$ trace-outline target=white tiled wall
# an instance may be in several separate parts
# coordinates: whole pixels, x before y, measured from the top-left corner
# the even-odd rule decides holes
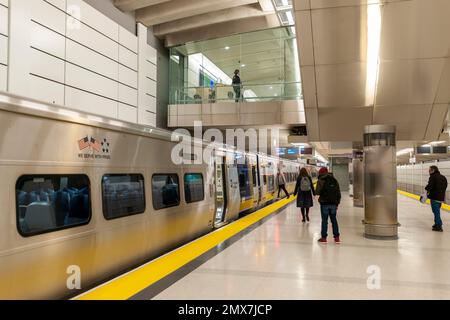
[[[81,0],[0,0],[0,89],[8,83],[10,92],[52,103],[63,105],[83,111],[141,124],[156,125],[156,51],[147,44],[147,29],[141,25],[140,39]],[[10,78],[6,80],[8,51],[2,43],[7,42],[10,33],[9,68]],[[12,8],[9,14],[11,21],[11,32],[8,32],[8,9],[9,2]]]
[[[139,73],[138,88],[139,95],[138,104],[139,105],[138,112],[138,122],[141,124],[150,124],[156,127],[157,91],[156,81],[157,65],[157,54],[156,50],[147,44],[147,29],[143,24],[138,24],[139,58],[138,69]]]
[[[0,0],[0,91],[7,91],[8,63],[8,55],[9,33],[9,0]]]

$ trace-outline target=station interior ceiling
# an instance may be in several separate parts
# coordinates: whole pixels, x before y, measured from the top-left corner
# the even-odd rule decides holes
[[[361,142],[365,124],[388,124],[397,126],[397,149],[404,149],[434,141],[448,140],[448,115],[450,98],[450,0],[278,0],[293,6],[294,11],[309,142],[324,156],[351,154],[355,142]],[[250,31],[267,29],[280,26],[279,18],[274,10],[274,1],[268,0],[115,0],[115,6],[124,11],[135,11],[136,20],[153,27],[156,36],[165,40],[167,47],[193,41],[217,38]],[[436,156],[419,156],[425,160],[438,158]],[[284,133],[289,136],[289,129]]]

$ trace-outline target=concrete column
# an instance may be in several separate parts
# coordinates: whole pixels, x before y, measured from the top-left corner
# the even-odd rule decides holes
[[[364,159],[364,155],[363,151],[359,150],[353,152],[352,166],[353,180],[353,201],[354,207],[364,207],[364,165],[363,161]]]
[[[365,228],[365,237],[375,239],[398,239],[397,199],[397,195],[396,188],[397,184],[396,165],[396,130],[395,126],[376,125],[366,126],[364,132],[364,182]]]

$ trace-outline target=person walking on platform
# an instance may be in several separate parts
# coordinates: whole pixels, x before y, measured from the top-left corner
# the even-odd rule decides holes
[[[237,104],[240,100],[241,96],[241,86],[242,84],[240,76],[239,77],[240,72],[237,68],[234,73],[234,76],[232,80],[232,83],[235,94],[235,101]]]
[[[280,197],[280,193],[282,189],[285,193],[288,200],[291,197],[285,187],[286,183],[286,179],[281,169],[279,169],[277,175],[278,193],[278,198]]]
[[[341,200],[341,194],[338,181],[334,178],[333,174],[328,172],[328,168],[320,168],[317,186],[315,191],[316,195],[319,195],[319,201],[321,209],[322,226],[321,231],[321,238],[317,241],[320,243],[327,243],[328,229],[328,217],[331,220],[334,238],[336,243],[340,243],[340,236],[337,218],[337,210]]]
[[[310,221],[309,216],[309,212],[311,207],[313,207],[313,197],[315,194],[314,186],[312,180],[305,167],[300,169],[300,174],[297,179],[296,185],[295,187],[294,196],[298,195],[297,200],[297,207],[301,209],[302,218],[302,222]]]
[[[446,190],[448,185],[446,177],[441,174],[437,166],[432,165],[429,169],[430,178],[429,179],[428,184],[425,188],[427,195],[430,200],[431,204],[431,208],[434,215],[434,219],[435,223],[432,228],[433,231],[442,232],[443,230],[442,226],[443,224],[441,218],[440,211],[442,204],[445,200],[446,194]]]

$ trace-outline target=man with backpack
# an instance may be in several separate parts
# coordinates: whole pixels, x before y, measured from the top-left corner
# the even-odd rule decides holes
[[[321,238],[317,241],[320,243],[327,243],[328,229],[328,218],[330,218],[332,225],[334,238],[336,243],[340,243],[340,236],[337,218],[337,210],[341,200],[341,194],[339,184],[332,174],[328,172],[328,168],[320,168],[317,186],[315,191],[316,195],[319,195],[319,201],[321,208],[322,225]]]

